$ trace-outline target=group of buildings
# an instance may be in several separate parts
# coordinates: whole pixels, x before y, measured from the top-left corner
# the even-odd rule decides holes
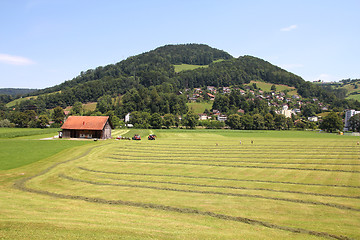
[[[104,139],[111,138],[111,130],[113,127],[111,122],[108,116],[69,116],[61,128],[61,137],[68,138],[89,138]],[[250,90],[246,91],[242,89],[237,89],[242,95],[249,93],[258,98],[264,99],[268,101],[269,106],[273,106],[278,109],[276,112],[287,117],[301,113],[300,108],[294,108],[290,109],[289,104],[290,103],[294,104],[300,107],[305,104],[297,95],[294,95],[290,98],[285,96],[283,92],[274,93],[276,92],[267,93],[264,97],[264,92],[260,90],[254,91]],[[217,110],[213,110],[211,116],[207,114],[199,114],[199,120],[205,120],[214,119],[224,122],[227,120],[227,116]],[[349,119],[353,116],[360,113],[360,111],[352,110],[347,110],[345,113],[344,125],[345,125],[344,131],[349,131]],[[188,95],[188,100],[193,101],[199,98],[203,91],[199,88],[195,88],[193,91],[193,95]],[[207,94],[210,100],[214,100],[218,90],[212,86],[207,86]],[[318,122],[318,116],[313,116],[308,118],[308,121],[313,122]],[[224,93],[230,93],[232,89],[228,87],[224,87],[220,90]],[[322,110],[327,110],[317,99],[313,99],[313,103],[318,103]],[[128,123],[130,119],[130,113],[125,116],[125,123]],[[241,114],[244,114],[244,110],[240,109],[237,111]]]

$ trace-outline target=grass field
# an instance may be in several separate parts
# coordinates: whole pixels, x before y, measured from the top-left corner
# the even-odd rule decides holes
[[[38,135],[43,135],[41,136],[47,135],[45,136],[57,134],[57,131],[60,129],[52,128],[41,129],[29,128],[0,128],[0,139],[5,138],[25,137],[33,136],[37,136],[37,138],[39,138]]]
[[[195,102],[187,103],[188,108],[192,110],[194,113],[199,114],[203,113],[205,110],[206,109],[211,110],[213,103],[213,101],[208,101],[206,102]]]
[[[185,64],[182,64],[178,65],[174,65],[175,69],[176,74],[177,73],[183,71],[189,70],[193,70],[199,68],[206,68],[209,66],[207,65],[197,65]]]
[[[270,92],[271,90],[271,86],[274,85],[276,86],[276,91],[280,91],[289,90],[288,96],[289,95],[296,95],[298,94],[296,89],[294,87],[290,87],[285,85],[269,83],[257,81],[251,81],[248,85],[253,85],[251,84],[256,83],[257,87],[264,91]]]
[[[116,130],[116,134],[130,136],[136,133],[142,134],[143,140],[151,131],[158,136],[156,141],[138,141],[112,140],[92,142],[66,150],[52,156],[18,168],[0,171],[0,239],[360,239],[360,154],[359,138],[311,132],[203,130],[133,130]]]
[[[355,94],[357,95],[350,95],[346,98],[349,99],[353,99],[359,101],[360,101],[360,94]]]

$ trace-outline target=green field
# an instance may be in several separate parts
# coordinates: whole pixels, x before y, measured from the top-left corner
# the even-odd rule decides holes
[[[262,90],[268,92],[272,91],[271,90],[272,85],[275,85],[276,87],[276,91],[280,91],[289,90],[289,93],[287,93],[291,96],[292,95],[296,95],[298,94],[296,89],[294,87],[290,87],[285,85],[269,83],[257,81],[251,81],[248,85],[253,85],[251,84],[256,83],[257,87]]]
[[[360,101],[360,94],[356,94],[354,95],[350,95],[347,97],[345,98],[349,99],[353,99],[359,101]]]
[[[209,66],[207,65],[198,65],[184,64],[180,64],[178,65],[174,65],[175,69],[176,74],[177,73],[183,71],[189,70],[193,70],[199,68],[206,68]]]
[[[206,109],[211,110],[213,103],[213,101],[208,101],[206,102],[195,102],[187,103],[188,108],[194,112],[194,113],[199,114],[203,113],[205,110]]]
[[[38,136],[40,135],[43,137],[51,136],[56,135],[59,133],[57,131],[60,129],[52,128],[41,129],[31,128],[0,128],[0,139],[5,138],[25,137],[34,136],[37,138],[41,138]]]
[[[141,133],[144,140],[148,133],[157,134],[157,141],[131,141],[125,140],[87,141],[85,145],[74,147],[26,165],[0,172],[0,239],[360,239],[360,169],[358,137],[312,132],[272,131],[190,130],[115,130],[114,134],[130,136]],[[51,140],[56,144],[62,144],[63,140]],[[18,153],[12,152],[8,161]],[[15,138],[3,141],[17,141]]]

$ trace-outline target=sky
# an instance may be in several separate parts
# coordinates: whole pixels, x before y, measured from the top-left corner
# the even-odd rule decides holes
[[[223,50],[235,57],[249,55],[261,58],[299,76],[308,81],[320,80],[327,81],[337,81],[350,78],[360,78],[360,0],[354,0],[246,0],[111,0],[0,0],[0,88],[44,88],[53,86],[78,76],[81,71],[116,63],[129,57],[169,44],[199,43]]]

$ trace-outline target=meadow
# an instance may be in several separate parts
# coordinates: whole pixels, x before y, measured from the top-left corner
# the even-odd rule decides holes
[[[358,137],[344,136],[316,132],[270,131],[194,130],[116,130],[113,135],[132,136],[136,133],[142,135],[143,141],[120,140],[92,141],[65,149],[50,156],[9,170],[0,170],[0,239],[360,239],[360,166]],[[155,133],[158,138],[154,141],[145,140],[148,133]],[[50,140],[61,145],[64,140]]]

